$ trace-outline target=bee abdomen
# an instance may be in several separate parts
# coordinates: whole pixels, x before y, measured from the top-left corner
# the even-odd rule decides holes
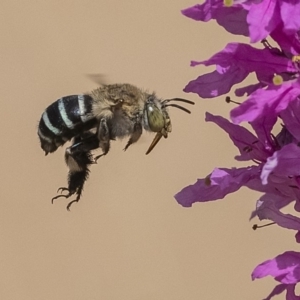
[[[92,110],[93,98],[88,95],[73,95],[69,96],[63,97],[51,104],[44,112],[41,117],[38,129],[38,135],[40,139],[42,149],[47,153],[52,152],[76,135],[85,130],[92,128],[96,122],[92,115]]]

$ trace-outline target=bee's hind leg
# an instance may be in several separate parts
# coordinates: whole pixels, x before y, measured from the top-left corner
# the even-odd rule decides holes
[[[57,199],[63,197],[68,198],[74,194],[76,195],[76,198],[67,205],[67,209],[69,210],[71,205],[75,202],[79,201],[83,190],[84,182],[88,179],[89,173],[89,166],[94,163],[92,155],[90,151],[85,151],[78,149],[79,145],[82,149],[86,146],[85,150],[89,149],[88,145],[84,145],[84,142],[78,142],[79,138],[75,138],[73,145],[67,148],[65,154],[65,159],[66,163],[69,168],[68,181],[68,187],[59,188],[58,192],[67,191],[68,193],[64,195],[58,195],[52,198],[52,202]],[[78,145],[78,147],[74,146]]]

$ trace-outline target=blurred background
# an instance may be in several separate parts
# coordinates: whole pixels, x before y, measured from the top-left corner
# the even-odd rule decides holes
[[[244,189],[219,201],[197,204],[190,208],[182,208],[172,196],[185,186],[210,173],[214,167],[242,166],[233,159],[237,152],[225,133],[215,125],[204,121],[205,111],[226,116],[232,106],[225,103],[224,98],[204,100],[193,94],[185,94],[182,90],[189,80],[214,69],[189,66],[190,60],[203,60],[220,50],[230,41],[244,41],[240,37],[232,36],[212,22],[206,24],[193,21],[181,15],[180,10],[197,3],[189,0],[162,1],[154,0],[105,1],[101,0],[30,1],[2,0],[0,24],[1,157],[0,243],[0,299],[65,299],[108,299],[112,300],[165,299],[263,299],[276,283],[270,278],[252,282],[250,275],[256,264],[294,247],[294,233],[273,226],[253,232],[249,217],[260,194]],[[68,200],[59,199],[52,206],[51,201],[58,187],[67,185],[67,170],[64,161],[64,147],[46,157],[40,147],[37,135],[37,127],[41,114],[48,105],[62,96],[88,92],[98,86],[90,74],[104,74],[107,83],[130,83],[156,93],[162,98],[181,97],[195,101],[191,116],[177,109],[170,109],[173,131],[167,140],[163,139],[149,156],[144,155],[154,136],[145,132],[140,142],[123,152],[126,140],[113,142],[110,153],[92,167],[81,201],[71,207],[71,213],[66,210]]]

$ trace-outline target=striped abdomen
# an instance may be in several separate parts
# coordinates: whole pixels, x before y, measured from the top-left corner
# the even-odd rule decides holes
[[[41,117],[38,129],[38,135],[40,139],[42,149],[43,149],[47,155],[49,152],[53,152],[60,146],[75,136],[80,134],[96,126],[97,121],[92,114],[92,110],[93,98],[88,95],[73,95],[69,96],[63,97],[51,104],[44,112]]]

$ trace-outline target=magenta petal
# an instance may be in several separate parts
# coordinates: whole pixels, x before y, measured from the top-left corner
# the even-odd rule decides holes
[[[251,94],[249,98],[240,105],[231,111],[231,118],[234,123],[239,123],[243,121],[251,122],[263,118],[273,118],[275,117],[288,106],[290,102],[296,99],[300,94],[300,88],[299,81],[294,82],[287,82],[279,86],[270,86],[266,89],[260,89]]]
[[[209,113],[206,113],[206,122],[213,122],[219,126],[225,131],[226,131],[236,147],[239,149],[241,156],[235,158],[240,161],[251,160],[265,161],[268,157],[269,153],[264,150],[264,145],[258,140],[256,136],[252,134],[249,130],[241,126],[233,124],[226,119],[220,116],[215,116]]]
[[[284,253],[274,258],[275,259],[268,260],[257,266],[254,270],[252,274],[252,280],[262,278],[269,275],[273,276],[276,280],[282,283],[287,284],[294,284],[300,281],[300,253],[292,251],[288,251]]]
[[[223,27],[229,32],[233,34],[249,36],[248,25],[246,21],[247,15],[247,11],[240,6],[225,7],[222,0],[207,0],[202,4],[198,4],[186,9],[182,10],[182,14],[197,21],[201,21],[206,22],[213,19],[217,21],[219,25]]]
[[[257,216],[258,216],[260,220],[265,220],[264,219],[273,221],[274,222],[280,226],[284,228],[295,230],[300,230],[300,218],[297,217],[290,214],[285,214],[281,212],[280,211],[276,206],[276,202],[280,202],[282,200],[284,203],[286,199],[277,195],[266,194],[260,198],[257,203]]]
[[[282,24],[280,24],[271,34],[271,36],[278,44],[284,53],[288,56],[290,56],[290,54],[294,55],[298,55],[300,52],[300,47],[299,34],[294,32],[289,33],[285,32]]]
[[[249,36],[249,31],[247,21],[246,22],[248,12],[241,7],[223,7],[223,9],[221,10],[216,11],[215,18],[216,19],[218,24],[224,28],[229,32],[233,34],[238,35]]]
[[[220,9],[223,5],[222,0],[216,1],[211,0],[207,0],[202,4],[197,4],[191,7],[181,10],[182,14],[197,21],[202,21],[206,22],[214,18],[213,16],[216,10]]]
[[[252,43],[258,42],[262,40],[268,36],[276,27],[280,21],[279,8],[277,4],[277,0],[263,0],[259,1],[255,1],[251,6],[248,14],[247,21],[249,25],[250,38]]]
[[[282,119],[286,128],[289,132],[291,134],[296,138],[296,140],[300,141],[300,129],[299,131],[300,125],[300,99],[296,98],[294,101],[290,102],[287,108],[280,113],[280,116]]]
[[[276,285],[274,289],[272,291],[264,300],[269,300],[273,298],[273,297],[278,295],[285,291],[287,287],[287,285],[285,284],[279,284],[277,285]]]
[[[280,294],[286,290],[286,300],[300,300],[300,297],[295,294],[295,284],[281,284],[277,285],[269,295],[269,296],[264,299],[265,300],[269,300],[273,298],[275,296]]]
[[[300,231],[298,231],[295,236],[295,239],[297,243],[300,243]]]
[[[284,72],[296,72],[297,70],[291,60],[283,56],[276,54],[268,48],[260,49],[255,48],[247,44],[239,43],[228,43],[224,49],[214,55],[210,59],[198,63],[206,66],[213,65],[218,65],[224,68],[231,66],[237,66],[240,68],[249,72],[256,72],[260,76],[266,77],[271,75],[278,74]]]
[[[294,284],[289,284],[286,289],[287,291],[286,296],[286,300],[300,300],[300,296],[296,295],[295,293],[295,289],[296,285]]]
[[[198,179],[196,183],[187,187],[183,188],[180,192],[175,195],[175,199],[176,199],[178,203],[185,207],[190,207],[193,203],[198,202],[204,202],[222,199],[228,194],[236,191],[253,179],[257,177],[259,173],[259,167],[253,165],[253,167],[225,169],[225,168],[220,169],[216,168],[210,175],[203,179]]]
[[[275,152],[272,156],[269,157],[263,167],[261,174],[262,184],[268,184],[268,178],[270,174],[276,175],[288,178],[288,177],[299,176],[300,162],[300,148],[295,144],[292,143],[285,146],[279,150]]]
[[[283,20],[284,26],[284,30],[288,32],[296,32],[300,30],[300,17],[299,19],[300,13],[300,2],[297,0],[289,0],[287,1],[279,1],[282,3],[280,4],[281,8],[280,12],[281,14],[281,19]]]
[[[252,94],[254,92],[260,88],[267,86],[263,83],[260,82],[252,85],[251,85],[236,89],[235,91],[235,95],[239,97],[241,97],[245,95],[246,94],[248,96]]]
[[[184,89],[184,92],[190,93],[188,92],[196,93],[203,98],[211,98],[226,94],[228,93],[233,85],[241,82],[247,77],[248,73],[240,70],[237,68],[231,68],[225,73],[221,74],[217,71],[199,76],[197,79],[190,81]]]
[[[206,66],[216,65],[216,71],[200,76],[197,79],[190,81],[183,91],[196,93],[201,97],[206,98],[210,98],[225,94],[229,92],[232,86],[244,80],[251,72],[255,72],[258,78],[264,78],[264,81],[271,81],[275,73],[277,74],[291,72],[295,72],[296,70],[291,60],[283,56],[276,55],[268,49],[257,49],[250,46],[250,45],[238,43],[229,43],[223,50],[217,53],[207,60],[199,62],[193,61],[191,62],[191,66],[202,64]]]

